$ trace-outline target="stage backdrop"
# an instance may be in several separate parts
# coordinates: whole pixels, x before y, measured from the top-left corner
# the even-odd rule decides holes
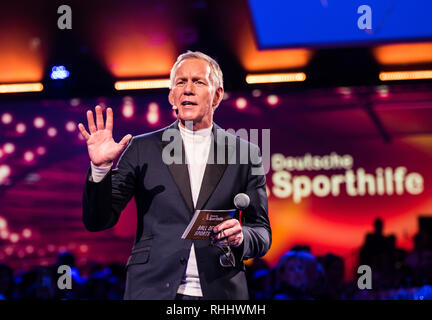
[[[265,259],[271,264],[275,264],[281,255],[295,245],[309,245],[314,255],[333,253],[346,258],[347,274],[352,274],[359,250],[376,217],[381,217],[384,222],[384,234],[395,234],[398,247],[408,250],[412,248],[412,239],[418,230],[418,216],[432,214],[432,86],[402,86],[312,89],[292,89],[284,91],[251,89],[245,92],[228,92],[215,115],[215,122],[227,129],[237,130],[244,128],[248,134],[257,129],[267,174],[267,189],[269,196],[269,212],[273,234],[273,244]],[[81,221],[81,203],[84,180],[89,164],[85,143],[80,136],[75,124],[85,121],[85,111],[97,104],[114,108],[114,129],[116,141],[129,132],[134,135],[162,128],[176,120],[167,101],[167,92],[162,91],[151,94],[106,98],[10,102],[0,104],[0,260],[17,269],[26,269],[36,265],[47,265],[53,263],[58,252],[69,250],[76,254],[78,264],[84,265],[94,261],[105,263],[114,261],[125,263],[132,247],[136,224],[135,204],[132,200],[123,213],[117,226],[110,230],[97,233],[86,232]],[[270,129],[270,149],[262,145],[263,129]]]

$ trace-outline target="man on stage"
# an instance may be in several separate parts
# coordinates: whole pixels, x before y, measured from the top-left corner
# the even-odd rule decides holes
[[[169,101],[177,113],[178,118],[172,125],[157,131],[133,137],[127,134],[118,144],[112,139],[113,113],[111,108],[106,109],[106,124],[100,106],[95,107],[96,119],[95,124],[92,111],[87,112],[89,133],[80,122],[79,129],[86,141],[91,162],[91,166],[87,175],[83,197],[83,222],[88,231],[100,231],[114,226],[118,221],[120,214],[132,197],[135,198],[137,210],[137,226],[136,237],[130,258],[127,263],[127,278],[124,299],[174,299],[189,300],[212,299],[248,299],[248,293],[243,260],[264,255],[270,249],[271,239],[264,171],[261,162],[254,161],[250,155],[259,153],[258,147],[225,132],[213,122],[213,115],[224,94],[222,72],[216,61],[203,53],[190,51],[179,56],[171,71]],[[213,239],[205,240],[180,239],[196,209],[218,210],[234,208],[233,198],[240,193],[248,194],[251,204],[243,211],[241,222],[236,219],[229,219],[215,227]],[[112,169],[112,163],[123,151],[116,169]],[[247,161],[239,161],[248,149]],[[175,154],[172,162],[172,150]]]

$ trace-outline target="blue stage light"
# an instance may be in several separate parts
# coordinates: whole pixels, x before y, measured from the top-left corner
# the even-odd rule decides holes
[[[64,66],[53,66],[50,77],[55,80],[60,79],[64,79],[68,77],[69,77],[70,73]]]

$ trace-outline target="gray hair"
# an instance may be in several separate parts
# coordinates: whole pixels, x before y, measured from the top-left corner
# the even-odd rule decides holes
[[[180,55],[178,57],[170,72],[170,90],[174,87],[175,75],[180,64],[182,62],[187,59],[193,59],[191,58],[200,59],[208,62],[210,66],[210,78],[213,85],[216,89],[220,87],[223,89],[223,75],[220,67],[218,63],[214,59],[207,55],[201,52],[197,51],[194,52],[189,50],[187,52]]]

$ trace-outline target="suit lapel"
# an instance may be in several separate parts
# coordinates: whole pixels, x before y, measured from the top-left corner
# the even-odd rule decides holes
[[[225,140],[225,136],[222,129],[214,123],[212,133],[212,145],[210,149],[209,155],[206,167],[201,185],[200,191],[197,202],[195,210],[201,210],[207,202],[210,196],[211,196],[222,177],[228,165],[229,148],[233,146],[230,146]],[[218,163],[218,156],[216,155],[221,154],[225,155],[223,163]]]
[[[190,180],[187,166],[184,147],[178,126],[178,120],[166,129],[171,129],[170,134],[175,140],[169,141],[162,141],[162,135],[160,141],[160,146],[162,151],[168,144],[173,143],[175,150],[179,150],[181,147],[181,159],[175,159],[178,160],[168,165],[167,165],[170,172],[187,206],[191,213],[194,211],[193,203],[190,184]]]
[[[170,172],[185,202],[191,213],[195,210],[201,210],[204,206],[214,191],[225,171],[228,165],[228,156],[233,146],[228,143],[225,139],[225,135],[222,129],[214,123],[212,133],[212,143],[209,154],[196,206],[194,209],[190,183],[190,179],[187,165],[185,159],[185,151],[182,138],[178,126],[178,120],[165,130],[162,131],[162,135],[166,130],[171,129],[170,134],[174,139],[170,141],[163,141],[161,135],[159,143],[162,151],[168,144],[173,143],[174,148],[181,148],[181,159],[177,159],[174,163],[167,165]],[[223,154],[225,159],[222,163],[218,163],[218,154]]]

